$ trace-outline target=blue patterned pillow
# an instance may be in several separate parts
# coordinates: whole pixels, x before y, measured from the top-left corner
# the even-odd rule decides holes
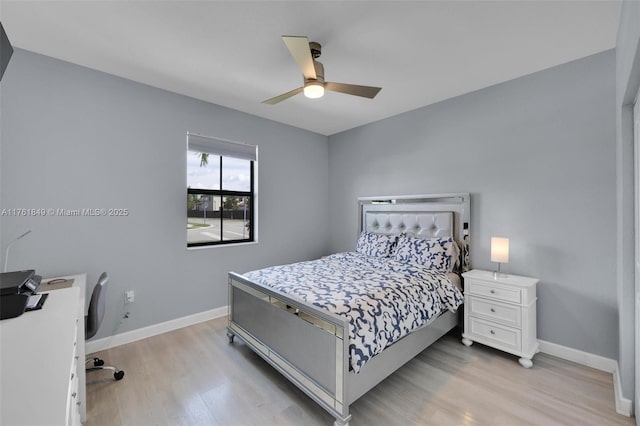
[[[394,235],[377,234],[364,231],[360,236],[357,242],[356,248],[356,252],[372,257],[389,257],[393,251],[398,237]]]
[[[459,253],[459,249],[452,237],[442,238],[419,238],[407,236],[403,236],[399,238],[395,251],[392,256],[393,259],[399,262],[419,265],[431,269],[439,270],[445,272],[451,272],[457,262]]]

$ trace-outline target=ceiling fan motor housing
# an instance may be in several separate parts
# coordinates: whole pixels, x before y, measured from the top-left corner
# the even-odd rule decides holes
[[[324,83],[324,68],[323,64],[315,60],[313,61],[314,65],[316,74],[316,78],[315,80],[311,79],[305,79],[305,82],[312,81],[316,81]]]
[[[323,64],[315,60],[321,56],[321,45],[316,42],[310,42],[309,46],[312,57],[316,75],[316,79],[309,79],[305,78],[304,81],[305,83],[314,82],[318,82],[322,84],[325,82],[324,77],[324,68]]]
[[[312,57],[315,59],[316,59],[321,56],[321,46],[319,43],[315,42],[310,42],[309,45]]]

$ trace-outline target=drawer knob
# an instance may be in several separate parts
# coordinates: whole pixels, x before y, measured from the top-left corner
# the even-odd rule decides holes
[[[72,372],[70,380],[73,380],[75,376],[74,372],[73,374]]]
[[[491,294],[495,294],[497,292],[493,289],[491,290],[490,291]]]
[[[494,330],[490,330],[490,333],[493,335],[495,335],[495,331]]]
[[[490,308],[490,312],[495,313],[496,312],[494,308]]]
[[[77,395],[77,393],[75,392],[73,392],[72,395],[73,398],[75,399]]]

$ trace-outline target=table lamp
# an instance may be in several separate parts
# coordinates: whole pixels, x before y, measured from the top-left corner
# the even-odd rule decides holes
[[[505,278],[509,276],[507,274],[501,273],[500,268],[501,263],[508,263],[509,259],[509,238],[491,237],[491,262],[498,262],[498,269],[494,273],[494,279],[499,278]]]

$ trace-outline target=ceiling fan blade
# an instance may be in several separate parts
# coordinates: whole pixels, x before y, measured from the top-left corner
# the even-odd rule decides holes
[[[303,36],[281,36],[288,49],[300,68],[305,79],[317,79],[316,72],[309,44],[308,38]]]
[[[347,84],[341,83],[327,82],[325,86],[326,90],[348,94],[372,99],[376,96],[381,89],[380,87],[363,86],[359,85]]]
[[[266,104],[273,105],[285,100],[303,91],[303,87],[299,87],[301,88],[298,88],[280,95],[261,102]]]

